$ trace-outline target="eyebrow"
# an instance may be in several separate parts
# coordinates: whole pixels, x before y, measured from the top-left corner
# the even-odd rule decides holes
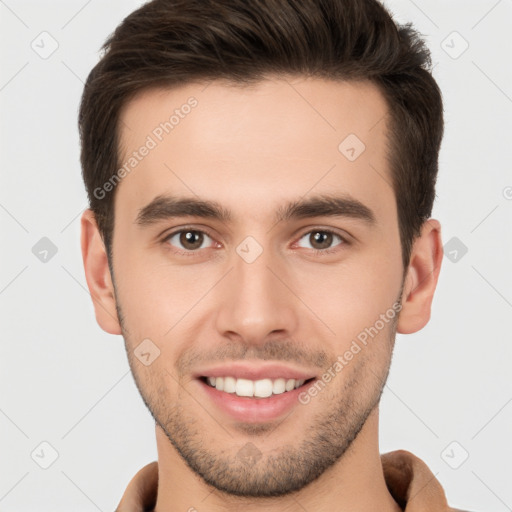
[[[376,217],[371,209],[358,200],[348,195],[339,196],[324,194],[320,194],[309,198],[293,201],[281,206],[275,211],[274,223],[285,221],[316,217],[346,217],[360,220],[371,226],[376,225]],[[179,197],[168,195],[159,195],[148,204],[139,210],[135,223],[141,226],[148,226],[163,220],[174,218],[190,216],[216,220],[227,224],[233,221],[233,216],[231,212],[219,203],[215,201],[199,199],[194,197]]]

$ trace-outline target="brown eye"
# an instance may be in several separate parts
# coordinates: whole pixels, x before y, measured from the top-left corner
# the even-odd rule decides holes
[[[185,229],[170,234],[164,241],[175,247],[183,252],[189,252],[196,251],[201,248],[206,238],[211,238],[205,233],[199,230]]]
[[[332,233],[318,231],[310,234],[309,240],[313,242],[314,248],[318,249],[322,249],[329,248],[332,243],[333,237]]]
[[[334,252],[332,249],[332,245],[335,239],[338,239],[342,242],[335,245],[336,246],[342,245],[346,242],[343,237],[334,232],[329,230],[319,229],[315,229],[304,234],[301,239],[306,239],[310,245],[309,249],[310,248],[318,252],[323,252],[327,253]],[[299,246],[304,247],[304,246],[299,243]]]

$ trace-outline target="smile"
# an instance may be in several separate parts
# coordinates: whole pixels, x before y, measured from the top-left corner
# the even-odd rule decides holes
[[[289,392],[300,387],[312,379],[284,379],[286,378],[252,380],[241,378],[236,378],[229,376],[224,377],[203,377],[205,383],[219,391],[227,393],[235,394],[240,397],[247,397],[266,398],[271,396]]]

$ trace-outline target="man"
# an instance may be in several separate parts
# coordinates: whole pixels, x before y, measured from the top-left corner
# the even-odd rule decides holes
[[[80,108],[81,160],[91,208],[82,216],[82,248],[85,272],[99,325],[108,333],[123,335],[130,366],[140,393],[155,420],[158,460],[144,467],[128,485],[117,511],[343,511],[450,511],[443,488],[423,461],[403,449],[380,456],[378,441],[379,400],[388,375],[396,333],[413,333],[426,326],[442,260],[441,223],[431,218],[443,124],[441,92],[429,71],[429,52],[411,26],[398,27],[381,4],[370,0],[152,0],[126,18],[106,42],[102,59],[88,77]]]

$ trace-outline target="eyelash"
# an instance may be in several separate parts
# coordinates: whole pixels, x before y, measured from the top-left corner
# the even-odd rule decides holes
[[[305,235],[317,232],[331,234],[340,238],[341,242],[337,247],[341,245],[350,245],[350,242],[344,237],[335,231],[329,229],[315,228],[301,234],[298,240],[302,239]],[[208,233],[208,231],[203,230],[190,227],[187,227],[174,231],[164,237],[162,243],[170,245],[168,242],[171,238],[177,234],[189,231],[204,234],[213,239],[213,236]],[[333,248],[328,249],[310,249],[315,255],[322,256],[335,253],[341,249]],[[181,256],[192,257],[196,256],[199,250],[185,251],[177,249],[173,247],[172,251]]]

